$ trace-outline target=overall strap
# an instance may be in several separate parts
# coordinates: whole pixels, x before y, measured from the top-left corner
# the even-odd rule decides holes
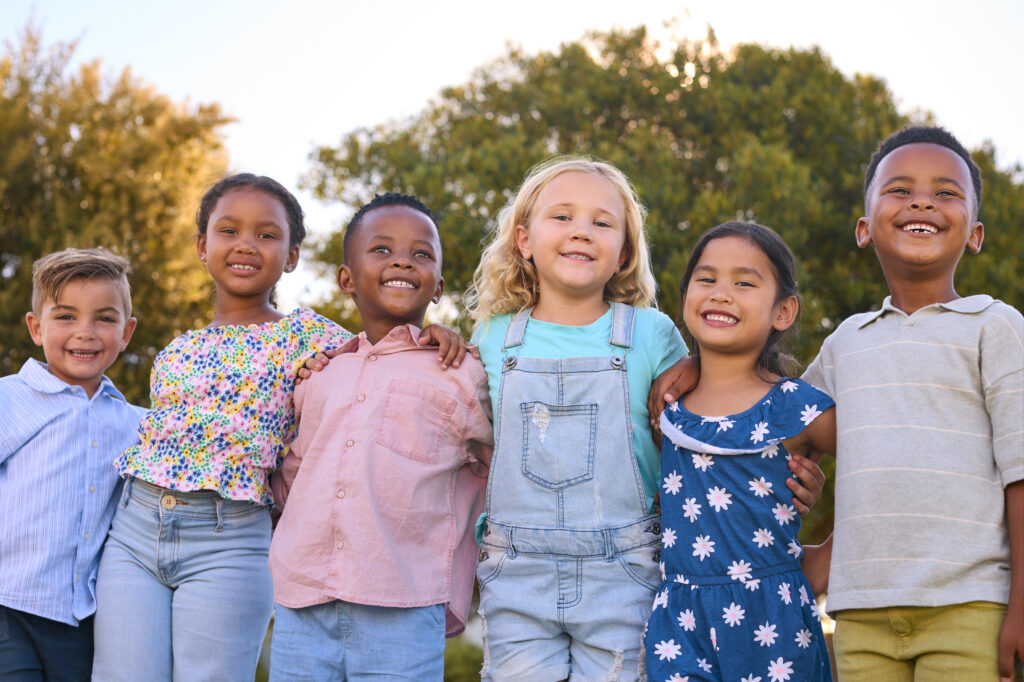
[[[635,315],[635,308],[630,305],[619,302],[611,302],[612,312],[612,316],[611,333],[609,341],[611,345],[620,347],[626,349],[632,349],[632,344],[633,326]]]
[[[533,309],[533,307],[527,307],[517,313],[511,321],[507,331],[502,350],[506,351],[510,348],[522,345],[524,339],[526,327]]]

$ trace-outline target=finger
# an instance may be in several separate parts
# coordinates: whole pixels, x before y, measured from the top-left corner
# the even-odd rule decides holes
[[[329,359],[335,357],[341,353],[340,347],[336,348],[329,349],[324,352],[325,357]]]
[[[422,346],[435,345],[439,342],[433,336],[433,326],[429,326],[423,329],[417,341],[418,345]]]
[[[454,342],[447,338],[441,338],[439,342],[440,349],[438,355],[438,361],[440,362],[442,369],[446,369],[450,366],[457,366],[456,362],[462,343]]]
[[[304,367],[300,367],[297,373],[298,375],[298,380],[307,379],[312,375],[312,371]]]
[[[480,359],[480,353],[479,349],[476,345],[466,342],[466,348],[473,357],[478,360]]]
[[[461,339],[459,339],[458,343],[454,345],[456,351],[452,366],[458,368],[465,357],[467,352],[466,343]]]

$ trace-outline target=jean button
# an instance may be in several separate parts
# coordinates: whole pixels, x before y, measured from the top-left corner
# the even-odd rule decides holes
[[[172,495],[164,495],[161,499],[161,505],[164,509],[169,510],[173,509],[177,504],[176,498]]]
[[[480,561],[484,561],[488,559],[489,555],[488,554],[485,550],[481,549],[479,552],[478,556],[478,560]]]
[[[514,355],[505,359],[504,364],[506,369],[511,369],[515,367],[517,363],[517,359]]]

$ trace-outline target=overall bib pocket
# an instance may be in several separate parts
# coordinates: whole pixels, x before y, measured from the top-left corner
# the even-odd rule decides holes
[[[544,487],[553,490],[559,490],[593,479],[594,457],[597,426],[598,405],[593,403],[576,405],[549,405],[539,401],[520,403],[523,435],[522,470],[524,476]]]

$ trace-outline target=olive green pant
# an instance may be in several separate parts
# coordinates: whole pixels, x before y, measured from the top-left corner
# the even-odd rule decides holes
[[[980,601],[939,607],[898,607],[845,610],[837,613],[834,640],[839,682],[947,682],[951,680],[998,681],[998,638],[1006,610],[1006,605]]]

